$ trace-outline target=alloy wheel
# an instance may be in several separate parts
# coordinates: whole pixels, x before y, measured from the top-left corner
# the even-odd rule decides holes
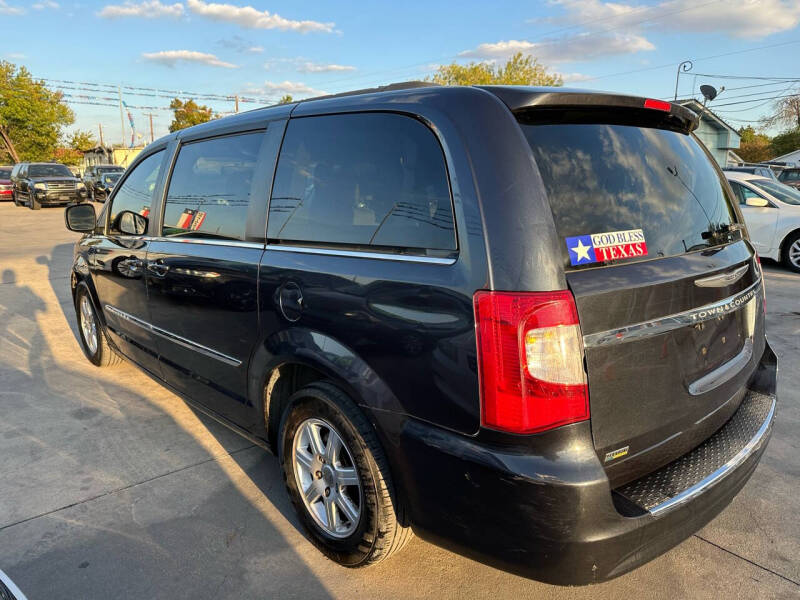
[[[87,295],[83,294],[79,304],[80,324],[84,340],[92,356],[97,352],[98,346],[98,335],[96,321],[91,304]]]
[[[354,532],[360,520],[362,499],[361,486],[351,452],[333,426],[322,419],[312,418],[302,422],[296,432],[292,450],[292,463],[297,486],[306,508],[319,527],[331,537],[345,538]]]
[[[794,267],[800,269],[800,239],[796,239],[789,248],[788,252],[789,260]]]

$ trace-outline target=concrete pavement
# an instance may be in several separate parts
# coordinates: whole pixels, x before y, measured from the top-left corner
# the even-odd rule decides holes
[[[417,540],[390,561],[365,570],[340,568],[323,557],[304,537],[293,514],[274,457],[201,414],[128,363],[115,369],[97,369],[85,360],[79,347],[68,282],[73,243],[78,237],[64,229],[62,209],[30,210],[0,203],[0,566],[32,600],[55,598],[400,598],[621,598],[800,598],[800,360],[800,276],[767,265],[768,333],[781,362],[779,414],[771,444],[752,479],[728,509],[703,530],[673,550],[632,573],[602,585],[585,588],[557,588],[510,575]]]

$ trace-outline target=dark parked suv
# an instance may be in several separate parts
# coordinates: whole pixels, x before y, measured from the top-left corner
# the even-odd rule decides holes
[[[83,180],[89,195],[89,199],[95,201],[105,201],[110,192],[126,168],[118,165],[102,164],[104,165],[92,165],[87,167],[83,175]]]
[[[64,205],[71,203],[80,202],[86,198],[87,193],[84,185],[65,165],[58,163],[46,163],[24,162],[16,164],[11,173],[12,191],[15,206],[26,205],[33,210],[37,210],[43,206]]]
[[[87,234],[76,244],[71,282],[86,357],[100,367],[126,356],[193,404],[278,454],[289,495],[312,541],[328,556],[346,566],[368,565],[401,548],[411,533],[508,570],[560,585],[597,582],[623,574],[679,543],[722,511],[755,470],[771,432],[775,409],[776,359],[765,338],[763,274],[724,176],[694,135],[698,117],[686,108],[657,100],[563,89],[512,87],[442,87],[407,84],[247,112],[175,133],[150,145],[126,172],[97,219],[90,203],[68,208],[67,226]]]

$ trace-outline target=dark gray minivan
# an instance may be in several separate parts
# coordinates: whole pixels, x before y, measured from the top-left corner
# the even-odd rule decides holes
[[[516,573],[562,585],[603,581],[638,567],[686,538],[722,511],[754,472],[771,432],[776,403],[776,359],[766,340],[763,274],[727,182],[709,154],[693,135],[699,119],[685,107],[658,100],[558,88],[456,87],[405,84],[257,110],[177,132],[150,145],[123,175],[97,220],[90,203],[67,208],[67,226],[85,234],[76,244],[71,279],[83,350],[94,365],[107,366],[125,356],[195,405],[279,455],[289,495],[310,538],[328,557],[350,567],[375,563],[403,546],[412,531],[427,540]]]

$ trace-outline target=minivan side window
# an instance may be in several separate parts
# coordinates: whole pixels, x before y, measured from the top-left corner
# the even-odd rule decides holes
[[[457,248],[449,181],[442,148],[432,131],[421,122],[408,116],[390,113],[359,113],[295,118],[289,121],[280,155],[270,202],[268,225],[268,239],[281,242],[331,244],[353,247],[377,247],[406,251],[452,251]]]
[[[256,166],[265,136],[263,131],[202,140],[185,144],[181,148],[171,176],[165,206],[162,235],[170,237],[207,237],[238,240],[244,240],[248,208],[253,185]]]
[[[147,157],[135,167],[117,190],[110,208],[109,231],[113,233],[121,233],[117,227],[117,220],[120,213],[127,210],[148,217],[150,213],[150,209],[163,158],[163,149]]]

